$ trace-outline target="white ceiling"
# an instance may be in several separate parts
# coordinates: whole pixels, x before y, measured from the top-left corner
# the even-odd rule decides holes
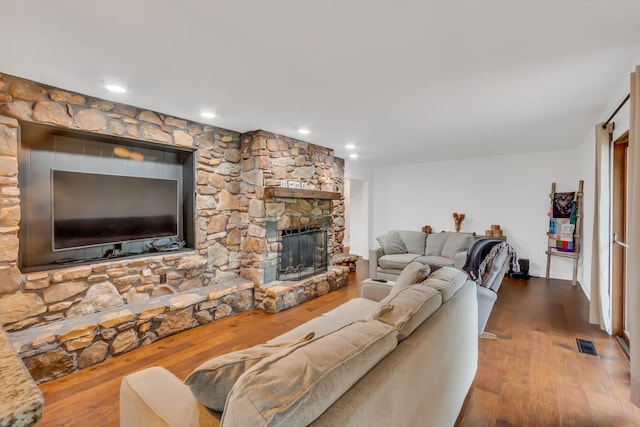
[[[201,122],[200,110],[213,108],[218,116],[209,123],[239,132],[262,129],[333,148],[340,157],[347,157],[346,142],[355,142],[362,164],[400,164],[577,147],[597,122],[605,119],[629,90],[623,85],[635,64],[640,64],[640,0],[421,0],[328,0],[311,2],[300,0],[136,0],[87,1],[83,0],[0,0],[0,72]],[[124,82],[130,91],[122,96],[107,92],[101,85],[110,80]],[[295,133],[298,126],[310,126],[312,134],[303,137]]]

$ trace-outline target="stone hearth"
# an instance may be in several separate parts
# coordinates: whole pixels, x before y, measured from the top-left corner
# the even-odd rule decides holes
[[[13,309],[0,311],[0,319],[8,332],[20,330],[33,325],[40,325],[60,320],[91,314],[132,303],[203,287],[208,285],[207,278],[204,274],[206,261],[194,251],[189,252],[141,257],[68,268],[29,273],[24,276],[23,289],[31,291],[16,294],[10,298],[6,297],[1,300],[6,306],[13,304]],[[167,282],[160,285],[160,275],[165,275]]]
[[[347,274],[349,273],[348,268],[336,267],[329,267],[328,272],[298,281],[281,281],[277,280],[269,283],[258,286],[255,290],[255,299],[256,307],[264,310],[270,313],[276,313],[300,304],[306,301],[326,294],[331,291],[336,290],[347,285],[348,281]]]

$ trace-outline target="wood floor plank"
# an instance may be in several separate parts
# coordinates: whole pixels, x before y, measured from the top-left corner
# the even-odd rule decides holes
[[[476,378],[477,387],[480,391],[491,393],[495,395],[499,395],[505,380],[505,370],[500,367],[492,365],[488,365],[477,371]]]
[[[640,426],[640,410],[629,402],[629,365],[618,349],[616,341],[588,322],[588,303],[582,292],[568,281],[539,279],[517,280],[507,278],[503,283],[486,330],[497,334],[502,339],[481,339],[479,343],[479,362],[477,374],[456,423],[458,427],[533,426]],[[93,426],[118,427],[119,389],[122,377],[137,370],[156,365],[165,367],[182,379],[195,367],[211,357],[266,341],[359,295],[359,283],[369,275],[367,261],[359,261],[356,273],[349,275],[349,286],[275,315],[256,310],[239,314],[178,334],[59,379],[39,385],[45,396],[44,416],[38,426]],[[576,337],[594,340],[600,356],[595,357],[577,353]]]
[[[559,422],[561,426],[582,427],[596,426],[590,409],[588,403],[586,395],[580,386],[574,389],[565,388],[559,389],[558,394]]]
[[[472,420],[479,419],[486,420],[487,424],[485,425],[491,425],[495,424],[495,420],[499,399],[499,395],[476,388],[472,388],[469,394],[469,398],[466,403],[465,408],[465,420]],[[475,427],[475,425],[465,421],[461,426],[468,427]]]
[[[523,426],[523,420],[526,420],[529,407],[529,391],[526,387],[516,384],[507,381],[502,388],[497,408],[495,426]]]
[[[558,401],[554,376],[556,375],[550,375],[556,371],[556,366],[552,352],[544,352],[536,351],[532,353],[529,379],[530,401],[526,424],[532,426],[559,426],[559,414]],[[534,331],[531,336],[533,349],[546,348],[552,348],[553,344],[551,338],[546,334]]]

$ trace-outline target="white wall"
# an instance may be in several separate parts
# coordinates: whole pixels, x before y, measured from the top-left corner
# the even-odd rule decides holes
[[[368,197],[369,185],[366,181],[350,179],[351,198],[350,229],[351,234],[350,239],[350,254],[359,255],[364,258],[368,258],[369,220]]]
[[[593,233],[593,220],[595,197],[595,125],[594,123],[594,128],[585,139],[583,143],[578,150],[580,153],[580,164],[581,174],[584,178],[583,217],[583,237],[582,250],[578,274],[578,280],[584,292],[588,299],[590,298],[591,276],[591,268]]]
[[[372,230],[370,226],[371,212],[371,195],[370,190],[371,172],[362,162],[347,160],[345,166],[345,183],[348,182],[349,190],[349,198],[348,205],[344,208],[348,209],[348,223],[350,254],[359,255],[365,259],[368,259],[368,249],[370,245]]]
[[[345,225],[343,241],[343,246],[350,247],[350,239],[351,227],[350,223],[351,209],[351,197],[350,193],[351,179],[344,179],[344,194],[343,192],[344,199],[344,208],[345,210],[344,215]]]
[[[545,275],[548,220],[550,205],[549,195],[552,182],[556,182],[556,191],[575,191],[582,176],[582,151],[577,149],[550,152],[503,156],[377,168],[373,171],[372,188],[372,235],[377,236],[391,229],[420,230],[423,225],[431,225],[435,231],[454,228],[452,216],[453,211],[467,214],[461,231],[482,233],[493,224],[499,224],[519,256],[530,260],[530,274],[540,276]],[[551,264],[551,277],[570,280],[572,276],[572,261],[554,257]]]

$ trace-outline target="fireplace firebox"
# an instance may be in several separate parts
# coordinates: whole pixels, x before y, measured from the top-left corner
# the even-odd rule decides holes
[[[281,247],[279,254],[277,274],[277,280],[298,280],[318,274],[326,272],[328,267],[327,236],[327,226],[305,226],[296,228],[289,228],[281,231],[280,239]]]

